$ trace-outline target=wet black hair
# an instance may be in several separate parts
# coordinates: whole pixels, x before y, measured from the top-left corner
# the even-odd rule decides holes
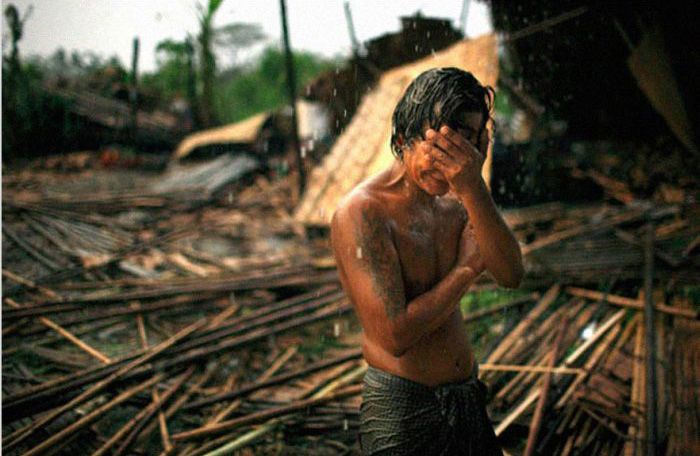
[[[469,72],[453,67],[430,69],[419,75],[408,87],[395,108],[392,118],[392,133],[390,143],[392,151],[397,158],[403,159],[403,148],[416,138],[422,137],[423,131],[429,127],[436,130],[444,123],[455,130],[462,127],[464,113],[479,112],[483,114],[484,122],[479,133],[484,129],[491,116],[494,104],[495,92],[492,87],[483,85]]]

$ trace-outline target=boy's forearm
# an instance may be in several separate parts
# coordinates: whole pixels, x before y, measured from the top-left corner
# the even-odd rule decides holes
[[[523,271],[521,254],[519,244],[499,213],[491,196],[482,178],[473,189],[458,196],[467,211],[479,246],[481,255],[487,268],[501,285],[511,287],[517,287],[522,279]]]
[[[425,335],[434,331],[442,325],[456,309],[461,298],[478,275],[470,268],[465,266],[455,266],[446,276],[431,289],[416,297],[407,304],[406,311],[395,319],[393,323],[395,340],[398,354],[402,354],[417,342]]]

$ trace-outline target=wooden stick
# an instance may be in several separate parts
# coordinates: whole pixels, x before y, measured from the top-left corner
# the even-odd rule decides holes
[[[626,310],[622,309],[611,317],[592,335],[590,339],[583,344],[563,361],[561,367],[569,367],[601,337],[615,324],[625,315]],[[501,434],[504,430],[525,412],[536,400],[539,396],[541,389],[537,388],[532,392],[496,427],[495,431],[497,436]]]
[[[575,287],[568,287],[564,290],[569,294],[597,301],[604,301],[614,305],[640,310],[644,310],[644,301],[641,299],[637,299],[608,294],[592,290]],[[700,319],[700,312],[695,311],[688,309],[670,306],[660,303],[656,303],[653,308],[657,311],[676,316],[693,319]]]
[[[169,419],[179,411],[183,404],[187,402],[191,396],[207,383],[213,376],[216,373],[217,369],[213,367],[208,367],[188,388],[184,394],[180,396],[169,405],[165,412],[166,419]],[[137,444],[142,443],[155,429],[158,424],[157,422],[150,422],[146,427],[137,440]]]
[[[108,364],[112,362],[110,358],[96,349],[87,344],[67,330],[50,319],[43,317],[36,318],[45,326],[53,330],[73,344],[99,361],[104,364]],[[5,302],[13,308],[21,308],[24,307],[11,298],[5,298]]]
[[[654,254],[654,223],[647,223],[644,245],[645,258],[644,273],[644,307],[646,358],[646,367],[645,371],[646,379],[646,451],[647,455],[656,455],[658,442],[657,399],[657,380],[656,371],[657,353],[656,338],[657,332],[653,296]]]
[[[538,303],[528,314],[508,335],[490,355],[487,359],[487,363],[494,363],[500,359],[525,332],[531,324],[544,313],[547,308],[555,301],[559,293],[560,288],[560,284],[555,284],[544,294]]]
[[[103,415],[110,410],[144,390],[152,386],[163,378],[165,374],[159,373],[147,381],[139,384],[123,392],[107,403],[97,408],[77,421],[55,434],[45,440],[40,444],[23,454],[23,456],[33,456],[50,449],[57,450],[57,446],[60,442],[67,443],[67,440],[77,432],[85,427]]]
[[[156,401],[152,401],[148,406],[143,409],[123,426],[97,450],[91,456],[101,456],[105,454],[118,442],[122,441],[128,432],[132,430],[135,426],[156,409],[161,407],[163,401],[167,401],[172,394],[178,390],[191,374],[193,371],[192,367],[189,370],[176,379],[175,383],[165,392],[163,396]]]
[[[563,395],[560,398],[554,408],[561,408],[567,403],[578,387],[587,377],[589,373],[601,359],[603,355],[607,353],[611,344],[617,336],[621,328],[621,324],[619,322],[608,334],[604,340],[598,346],[586,362],[582,371],[574,380]],[[634,322],[630,324],[635,324]]]
[[[234,451],[245,446],[269,432],[275,429],[281,418],[277,418],[271,420],[255,429],[243,435],[215,450],[206,454],[210,456],[221,456],[232,453]],[[333,393],[334,389],[339,387],[353,380],[366,371],[366,364],[362,363],[358,368],[346,373],[312,396],[311,399],[316,399],[328,396]],[[310,389],[315,389],[315,386]]]
[[[256,382],[264,382],[273,376],[282,366],[285,363],[298,351],[298,346],[295,345],[290,347],[264,372],[256,379]],[[205,423],[205,426],[216,424],[222,421],[241,405],[242,401],[243,400],[237,399],[230,404]],[[196,448],[195,444],[190,444],[180,452],[180,456],[185,456],[191,452]],[[260,390],[256,393],[252,393],[251,397],[255,398],[256,395],[260,395]]]
[[[343,363],[350,360],[360,358],[362,355],[361,349],[356,349],[344,355],[310,364],[305,368],[295,371],[275,376],[265,381],[246,385],[235,391],[220,394],[210,397],[191,402],[183,407],[184,411],[200,408],[221,401],[235,398],[248,393],[279,384]]]
[[[522,254],[527,255],[546,246],[574,237],[587,233],[593,233],[609,229],[618,225],[638,219],[644,215],[644,211],[635,210],[614,215],[600,222],[593,223],[586,225],[579,225],[557,232],[548,235],[540,238],[522,247]]]
[[[156,386],[152,390],[152,397],[153,403],[158,404],[158,421],[163,447],[165,452],[169,452],[172,448],[164,413],[160,406],[161,400]],[[138,332],[142,347],[146,351],[149,347],[148,339],[142,314],[140,313],[135,315]],[[137,302],[132,302],[131,306],[137,310],[141,305]],[[121,449],[125,446],[121,445],[118,449]]]
[[[52,290],[42,286],[38,285],[32,281],[21,276],[7,269],[2,268],[2,275],[6,278],[26,287],[32,289],[39,291],[49,297],[56,300],[62,300],[61,296]]]
[[[106,378],[98,382],[73,399],[61,406],[42,416],[25,431],[24,430],[20,433],[13,433],[6,437],[7,443],[3,442],[3,447],[7,450],[17,445],[33,434],[36,430],[45,426],[67,411],[72,409],[94,396],[126,373],[148,361],[181,340],[207,324],[207,319],[201,319],[183,329],[170,338],[155,346],[149,351],[128,363]]]
[[[271,409],[265,410],[214,425],[180,433],[172,436],[173,440],[177,441],[181,441],[198,438],[222,432],[246,425],[252,424],[299,411],[307,408],[359,394],[362,390],[362,385],[353,385],[322,397],[318,397],[296,401],[284,406]]]
[[[531,423],[524,456],[532,456],[534,452],[537,441],[549,394],[552,376],[550,372],[543,375],[539,398]],[[552,368],[556,363],[562,343],[572,317],[571,312],[569,312],[569,316],[565,320],[564,324],[560,327],[549,356],[548,363],[548,367]]]
[[[3,223],[2,230],[14,243],[52,271],[56,271],[62,269],[63,265],[57,263],[52,259],[46,256],[25,240],[12,228],[7,223]]]
[[[113,456],[120,456],[127,451],[148,422],[156,413],[161,411],[163,404],[184,384],[186,380],[190,378],[194,371],[194,367],[190,366],[184,374],[179,378],[177,378],[175,382],[162,396],[158,395],[154,395],[154,400],[147,409],[147,413],[140,420],[135,422],[135,424],[127,436],[121,439],[119,447],[113,452]],[[168,442],[166,452],[172,451],[172,446],[166,431],[166,438]]]
[[[587,373],[585,369],[578,368],[562,367],[539,365],[524,365],[488,364],[479,364],[479,370],[507,371],[514,372],[525,372],[551,374],[580,375]]]
[[[564,365],[569,366],[591,347],[596,341],[606,333],[608,329],[609,329],[623,318],[626,313],[626,309],[621,309],[611,317],[596,330],[593,335],[580,346],[572,353],[568,356],[564,362]]]

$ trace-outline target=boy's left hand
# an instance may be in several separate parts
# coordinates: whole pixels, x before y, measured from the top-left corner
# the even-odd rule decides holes
[[[453,191],[458,194],[463,194],[472,190],[481,183],[481,172],[485,157],[488,144],[488,134],[485,128],[479,140],[478,149],[469,141],[450,127],[443,125],[438,132],[432,129],[426,131],[426,140],[422,145],[434,160],[435,168],[442,173]]]

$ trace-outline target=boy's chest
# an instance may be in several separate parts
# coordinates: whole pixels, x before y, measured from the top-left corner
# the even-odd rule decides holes
[[[406,294],[409,299],[426,291],[431,288],[448,273],[454,263],[456,257],[461,229],[461,221],[453,217],[442,217],[432,214],[416,217],[409,217],[403,224],[395,226],[393,232],[394,241],[400,261]]]

